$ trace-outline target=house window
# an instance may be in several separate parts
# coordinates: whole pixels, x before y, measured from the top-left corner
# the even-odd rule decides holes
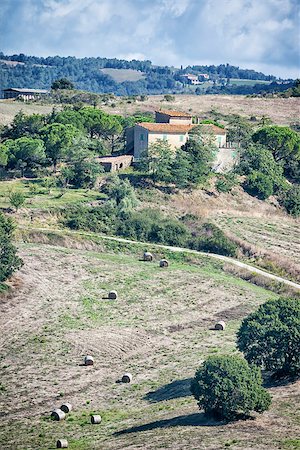
[[[180,135],[179,139],[181,143],[182,142],[184,141],[184,135]]]
[[[144,135],[142,134],[140,134],[140,141],[144,141]]]

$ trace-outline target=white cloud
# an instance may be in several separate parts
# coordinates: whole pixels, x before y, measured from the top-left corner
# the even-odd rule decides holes
[[[151,59],[154,63],[164,65],[229,63],[245,67],[259,68],[263,66],[268,73],[275,69],[277,73],[294,73],[299,62],[299,0],[21,0],[2,0],[0,8],[0,26],[3,32],[3,51],[20,52],[43,55],[54,54],[82,56],[98,56],[130,58],[132,54],[136,58]],[[7,20],[13,12],[15,20]]]

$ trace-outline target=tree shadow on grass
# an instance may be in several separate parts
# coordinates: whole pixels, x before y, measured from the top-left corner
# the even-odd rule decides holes
[[[135,433],[139,432],[148,431],[160,428],[167,428],[181,426],[217,426],[224,425],[225,422],[217,421],[209,418],[203,413],[194,413],[196,414],[178,416],[170,419],[159,420],[142,425],[129,428],[114,433],[115,436],[118,436],[131,433]]]
[[[190,389],[191,382],[191,378],[188,378],[180,380],[176,380],[159,388],[158,390],[148,392],[143,398],[151,403],[152,403],[184,397],[190,396],[192,395]]]

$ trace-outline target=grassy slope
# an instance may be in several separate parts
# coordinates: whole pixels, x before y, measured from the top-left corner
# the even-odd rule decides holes
[[[137,81],[144,78],[144,73],[140,71],[131,69],[119,69],[105,68],[100,70],[107,75],[111,76],[116,82],[121,83],[125,81]]]
[[[280,442],[296,437],[300,419],[295,385],[271,388],[273,403],[271,410],[255,420],[226,425],[209,421],[199,412],[195,401],[189,394],[190,378],[201,361],[210,354],[235,353],[235,333],[243,317],[261,303],[277,295],[225,274],[218,263],[209,263],[205,257],[188,263],[177,255],[168,269],[160,269],[156,263],[142,263],[131,252],[119,253],[79,250],[30,243],[19,245],[25,264],[15,282],[19,287],[12,298],[1,304],[2,330],[0,344],[2,351],[0,366],[2,372],[0,397],[3,426],[0,436],[0,447],[6,449],[53,449],[57,438],[69,439],[70,448],[86,450],[92,449],[159,448],[186,449],[222,449],[225,445],[237,449],[285,448]],[[63,401],[70,401],[75,408],[65,422],[49,422],[49,413],[53,407],[59,407]],[[116,384],[116,380],[127,370],[133,374],[133,385]],[[227,331],[218,333],[209,329],[220,318],[227,320]],[[99,426],[89,425],[89,414],[94,411],[103,415],[103,423]],[[88,353],[95,355],[95,366],[87,368],[80,366],[83,356]],[[110,288],[119,292],[119,299],[114,302],[102,299]]]

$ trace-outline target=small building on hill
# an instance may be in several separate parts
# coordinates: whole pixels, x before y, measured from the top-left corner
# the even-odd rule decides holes
[[[131,155],[122,155],[118,156],[109,156],[97,157],[95,160],[104,167],[105,172],[116,172],[120,170],[123,170],[127,168],[131,165],[133,160],[133,156]]]
[[[9,88],[3,90],[3,95],[4,99],[9,99],[20,98],[26,101],[40,98],[43,96],[48,94],[49,92],[48,90],[40,89],[15,88]]]
[[[191,125],[192,123],[192,115],[183,112],[170,110],[162,110],[158,111],[155,111],[155,123],[166,123],[179,125]]]

